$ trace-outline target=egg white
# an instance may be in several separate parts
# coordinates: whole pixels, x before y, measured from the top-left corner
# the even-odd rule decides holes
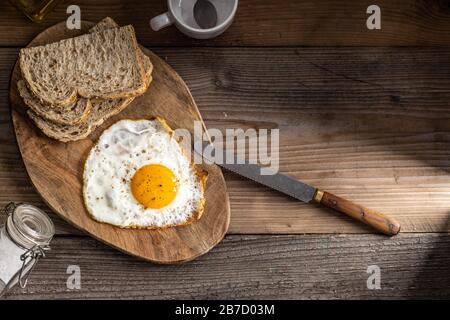
[[[184,225],[201,216],[204,205],[204,187],[206,176],[199,172],[185,155],[182,148],[173,135],[171,130],[161,118],[151,120],[121,120],[105,130],[90,152],[85,162],[83,178],[83,195],[86,208],[92,217],[98,221],[125,228],[158,228],[171,226]],[[148,164],[160,164],[170,169],[176,177],[178,182],[178,189],[175,199],[166,206],[160,209],[145,208],[134,197],[131,190],[131,180],[137,170]]]

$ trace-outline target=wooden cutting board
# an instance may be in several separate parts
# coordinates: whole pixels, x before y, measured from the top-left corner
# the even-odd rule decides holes
[[[147,93],[133,101],[128,108],[118,115],[109,119],[86,139],[68,143],[64,143],[48,138],[37,129],[24,113],[25,106],[17,91],[16,83],[20,76],[20,72],[17,62],[10,81],[10,98],[12,118],[17,141],[26,169],[33,184],[49,207],[67,221],[101,241],[126,253],[157,263],[178,263],[191,260],[207,252],[223,238],[228,228],[230,217],[229,201],[225,183],[221,170],[215,165],[200,165],[209,173],[205,195],[206,199],[205,211],[201,219],[185,227],[156,230],[140,230],[124,229],[97,222],[90,218],[83,204],[82,191],[82,168],[85,157],[103,130],[120,119],[136,119],[157,116],[163,117],[173,129],[185,128],[193,132],[194,121],[202,121],[201,116],[186,84],[172,68],[148,49],[142,48],[143,52],[149,56],[154,66],[152,83]],[[33,46],[45,44],[86,33],[93,23],[83,22],[81,30],[73,31],[67,30],[64,21],[40,33],[28,46]]]

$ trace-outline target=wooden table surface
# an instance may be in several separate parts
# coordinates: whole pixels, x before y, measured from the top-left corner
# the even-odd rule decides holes
[[[231,204],[232,216],[229,234],[214,250],[193,262],[172,266],[153,265],[122,254],[81,233],[49,211],[29,182],[12,131],[8,98],[9,76],[20,49],[46,27],[66,19],[67,4],[64,0],[42,25],[31,23],[7,2],[1,5],[0,16],[0,205],[16,200],[35,204],[50,213],[57,227],[57,233],[47,258],[39,262],[26,290],[15,288],[5,299],[60,298],[252,298],[294,299],[309,298],[450,298],[450,100],[450,0],[430,0],[376,1],[381,8],[382,30],[367,30],[366,25],[368,1],[313,1],[241,0],[235,21],[226,33],[214,40],[200,41],[185,37],[172,27],[156,33],[147,26],[149,18],[164,11],[166,1],[85,0],[72,2],[80,6],[83,20],[96,21],[109,15],[120,24],[134,24],[140,42],[165,59],[183,78],[191,90],[208,128],[280,128],[281,171],[396,217],[402,224],[402,234],[389,239],[325,209],[303,204],[230,173],[225,173]],[[69,265],[78,265],[81,270],[81,290],[69,290],[66,285]],[[368,266],[377,265],[381,271],[381,290],[367,289]]]

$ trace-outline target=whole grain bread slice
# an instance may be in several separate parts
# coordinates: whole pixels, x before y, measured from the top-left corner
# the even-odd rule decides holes
[[[45,135],[63,142],[74,141],[86,138],[92,131],[103,123],[107,119],[119,113],[127,107],[134,99],[134,97],[130,98],[126,98],[115,100],[92,101],[95,106],[89,115],[87,121],[78,125],[61,125],[50,122],[41,117],[32,110],[30,108],[27,112],[29,116],[34,122],[36,125]]]
[[[45,114],[40,114],[31,108],[27,113],[35,123],[47,136],[65,142],[79,140],[85,138],[97,127],[110,117],[119,113],[124,109],[135,99],[131,98],[118,99],[114,100],[88,99],[80,98],[79,101],[84,99],[90,102],[92,106],[92,111],[84,121],[76,125],[67,125],[60,122],[50,121]],[[138,48],[138,54],[141,55],[141,59],[144,66],[145,76],[145,86],[147,89],[152,80],[152,74],[153,66],[149,58]],[[119,27],[112,18],[105,18],[90,30],[90,32],[100,32],[106,28],[117,28]]]
[[[119,28],[120,26],[110,17],[106,17],[100,21],[93,27],[88,31],[91,32],[101,32],[102,30],[114,28]],[[150,78],[153,70],[153,66],[149,57],[143,53],[141,49],[139,47],[138,52],[138,54],[143,64],[146,79],[150,82],[149,77]]]
[[[74,125],[86,121],[87,118],[92,109],[92,105],[90,99],[80,98],[75,103],[65,107],[56,107],[40,102],[29,90],[23,80],[19,80],[17,83],[17,87],[20,95],[28,107],[41,117],[52,122],[63,125]]]
[[[23,77],[32,93],[41,101],[51,105],[60,106],[67,106],[74,103],[78,96],[90,99],[97,98],[106,100],[132,97],[143,93],[146,89],[146,82],[143,64],[140,57],[133,26],[129,25],[124,27],[107,29],[68,39],[42,46],[21,49],[19,63]]]
[[[19,80],[17,84],[19,92],[27,106],[31,108],[37,115],[46,120],[63,125],[75,125],[86,121],[90,111],[93,107],[95,108],[99,101],[94,100],[94,106],[92,104],[90,99],[80,98],[74,104],[67,107],[59,108],[40,102],[28,89],[23,80]],[[152,80],[151,73],[152,75],[153,66],[148,56],[146,56],[139,48],[138,51],[144,66],[146,86],[147,88]],[[99,32],[105,29],[119,27],[112,18],[108,17],[102,20],[89,30],[91,32]],[[120,106],[122,102],[119,98],[116,105]]]

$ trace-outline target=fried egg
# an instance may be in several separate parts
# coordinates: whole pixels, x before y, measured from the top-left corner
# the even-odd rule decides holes
[[[205,203],[204,192],[207,173],[199,170],[191,162],[185,154],[173,133],[164,120],[158,118],[151,120],[121,120],[104,131],[97,142],[90,151],[85,162],[83,178],[83,194],[85,205],[89,213],[95,220],[124,228],[158,228],[183,225],[201,217]]]

